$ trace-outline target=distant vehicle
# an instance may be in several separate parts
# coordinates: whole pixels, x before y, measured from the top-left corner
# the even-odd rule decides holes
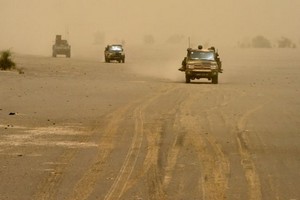
[[[52,47],[52,56],[55,57],[58,55],[64,55],[69,58],[71,57],[71,47],[68,43],[67,40],[62,40],[61,37],[62,39],[61,35],[56,35],[56,38],[55,43]]]
[[[202,49],[202,45],[199,45],[198,49],[194,49],[190,48],[187,49],[187,56],[183,59],[182,63],[182,67],[178,70],[185,72],[186,83],[190,83],[191,79],[192,80],[203,78],[206,78],[212,82],[214,84],[218,84],[218,79],[219,73],[222,73],[223,71],[221,67],[221,61],[217,52],[216,52],[214,47],[212,47],[208,49]]]
[[[125,63],[125,55],[124,50],[122,45],[118,44],[115,44],[111,45],[107,45],[104,52],[105,60],[105,62],[109,62],[113,60],[118,61],[120,63]]]

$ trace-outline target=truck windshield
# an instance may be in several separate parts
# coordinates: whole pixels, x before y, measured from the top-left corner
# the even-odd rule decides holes
[[[189,55],[189,58],[192,60],[203,60],[214,61],[215,59],[214,53],[212,52],[196,51],[191,51]]]
[[[60,43],[62,45],[68,45],[68,44],[67,40],[61,40]]]
[[[122,46],[110,46],[109,49],[111,51],[122,51],[122,49],[123,51]]]

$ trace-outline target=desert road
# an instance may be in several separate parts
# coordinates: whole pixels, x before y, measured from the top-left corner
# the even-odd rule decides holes
[[[224,73],[219,75],[219,84],[211,84],[206,80],[202,79],[186,84],[183,73],[177,70],[180,66],[183,56],[159,56],[148,54],[145,58],[129,55],[125,63],[104,63],[102,57],[93,59],[19,55],[15,55],[15,60],[18,66],[24,68],[24,75],[13,71],[0,71],[0,200],[92,200],[96,199],[103,200],[225,200],[300,200],[300,64],[299,49],[270,49],[266,50],[240,49],[223,50],[220,54],[223,61]]]

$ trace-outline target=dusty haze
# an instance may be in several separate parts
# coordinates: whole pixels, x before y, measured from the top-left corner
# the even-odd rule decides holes
[[[194,44],[200,42],[217,46],[235,46],[239,40],[257,35],[263,35],[272,40],[279,38],[283,36],[290,38],[299,46],[300,36],[299,22],[300,16],[300,2],[296,0],[253,0],[249,1],[223,0],[206,1],[196,0],[166,0],[162,1],[118,0],[113,1],[93,0],[18,0],[0,0],[0,28],[0,49],[11,48],[14,52],[30,54],[51,55],[51,48],[56,34],[61,34],[68,39],[73,49],[73,55],[83,55],[88,53],[102,51],[105,43],[125,42],[126,45],[142,45],[145,35],[152,36],[155,40],[155,44],[163,44],[172,37],[178,38],[178,42],[186,45],[189,36]]]
[[[300,200],[300,44],[300,0],[181,0],[105,0],[0,0],[0,50],[11,48],[18,70],[0,72],[0,200],[92,200],[96,199],[111,200],[166,200],[180,199],[231,200]],[[208,79],[192,80],[191,84],[186,84],[185,73],[177,71],[186,52],[188,37],[194,46],[201,43],[205,46],[212,45],[218,48],[224,73],[218,75],[219,84],[212,84]],[[283,36],[292,39],[298,48],[237,48],[238,41],[260,35],[273,42]],[[104,62],[103,51],[106,43],[125,43],[126,63]],[[57,33],[68,39],[72,47],[72,56],[69,60],[63,56],[52,58],[52,47]]]

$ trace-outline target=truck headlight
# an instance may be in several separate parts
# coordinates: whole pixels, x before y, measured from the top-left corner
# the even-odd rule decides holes
[[[187,65],[187,68],[190,69],[194,69],[194,65]]]
[[[211,69],[215,70],[216,69],[219,67],[216,65],[211,65]]]

